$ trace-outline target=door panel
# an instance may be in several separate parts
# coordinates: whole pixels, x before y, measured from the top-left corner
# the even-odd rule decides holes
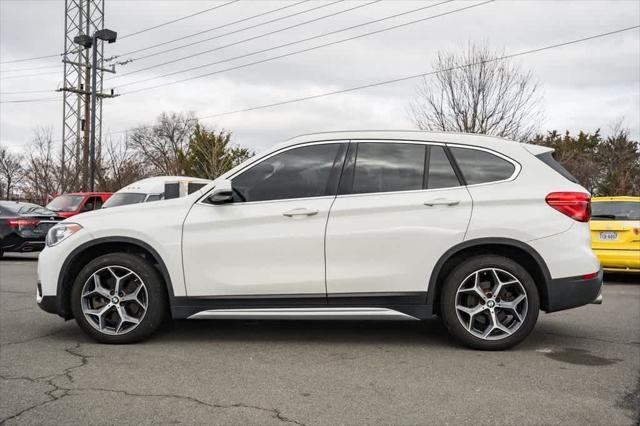
[[[184,223],[183,240],[183,262],[188,296],[275,295],[315,294],[324,296],[326,292],[324,269],[324,234],[328,213],[334,197],[266,202],[240,203],[223,205],[195,204]],[[284,215],[294,213],[299,213],[304,210],[311,214]]]
[[[344,142],[329,141],[291,147],[270,155],[232,178],[232,186],[235,200],[232,204],[216,205],[200,202],[193,207],[185,220],[183,235],[183,262],[188,296],[233,296],[262,295],[294,297],[316,295],[326,304],[324,238],[329,210],[334,200],[347,146]]]
[[[452,246],[463,241],[471,213],[471,199],[465,186],[449,189],[358,195],[342,195],[337,197],[331,210],[326,237],[327,277],[327,294],[369,292],[425,292],[427,288],[431,272],[439,258]]]

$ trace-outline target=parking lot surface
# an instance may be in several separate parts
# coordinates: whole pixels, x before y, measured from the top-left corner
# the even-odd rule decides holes
[[[606,277],[604,303],[542,316],[531,336],[515,349],[502,352],[481,352],[464,349],[453,342],[437,318],[426,323],[398,322],[179,321],[148,342],[133,345],[111,346],[97,344],[85,337],[74,322],[44,313],[35,305],[36,255],[6,255],[0,264],[0,424],[150,424],[154,423],[219,424],[552,424],[640,424],[640,285],[637,277]]]

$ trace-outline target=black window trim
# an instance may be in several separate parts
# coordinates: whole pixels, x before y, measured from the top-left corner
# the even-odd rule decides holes
[[[334,194],[311,197],[304,197],[280,199],[228,203],[220,205],[216,205],[206,202],[208,196],[215,188],[213,187],[198,200],[198,204],[216,207],[227,206],[236,206],[251,205],[265,203],[272,203],[289,201],[327,199],[331,199],[335,198],[337,194],[337,190],[343,170],[350,141],[346,139],[340,139],[336,140],[328,140],[305,142],[284,147],[261,157],[241,169],[226,177],[226,179],[231,181],[236,177],[258,165],[264,161],[274,156],[291,150],[308,146],[331,144],[341,144],[336,155],[336,160],[341,158],[343,163],[337,164],[335,160],[329,178],[328,186],[334,184]]]
[[[517,161],[503,154],[488,148],[472,145],[468,145],[452,143],[446,143],[446,150],[457,174],[459,173],[458,178],[463,182],[466,187],[475,187],[507,182],[515,180],[519,175],[522,168],[521,164]],[[483,151],[496,156],[510,163],[514,166],[514,171],[511,176],[505,179],[498,180],[474,184],[467,184],[454,156],[449,149],[450,148],[474,149],[473,150]]]
[[[436,141],[427,141],[396,139],[352,139],[345,163],[342,177],[351,181],[346,183],[343,178],[339,185],[338,197],[348,197],[361,196],[382,195],[404,193],[411,193],[431,191],[441,191],[461,188],[465,186],[464,181],[461,177],[456,163],[452,161],[451,155],[447,148],[447,143]],[[440,188],[425,188],[428,181],[428,162],[425,166],[423,180],[423,188],[421,189],[359,193],[352,193],[355,165],[355,161],[357,154],[357,148],[360,143],[385,143],[408,144],[426,145],[425,150],[425,161],[429,160],[431,146],[441,146],[449,159],[458,179],[459,185],[455,186]]]

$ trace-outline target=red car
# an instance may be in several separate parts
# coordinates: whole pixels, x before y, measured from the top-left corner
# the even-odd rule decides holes
[[[113,193],[97,192],[76,192],[74,193],[68,193],[60,195],[53,199],[46,207],[48,209],[65,218],[68,218],[80,213],[93,210],[100,209],[104,203]]]

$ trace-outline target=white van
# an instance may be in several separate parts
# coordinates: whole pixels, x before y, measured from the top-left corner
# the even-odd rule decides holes
[[[129,185],[115,192],[104,204],[101,208],[106,208],[124,205],[155,201],[163,199],[178,198],[189,194],[197,190],[211,182],[210,180],[198,178],[181,176],[158,176],[140,180]]]

